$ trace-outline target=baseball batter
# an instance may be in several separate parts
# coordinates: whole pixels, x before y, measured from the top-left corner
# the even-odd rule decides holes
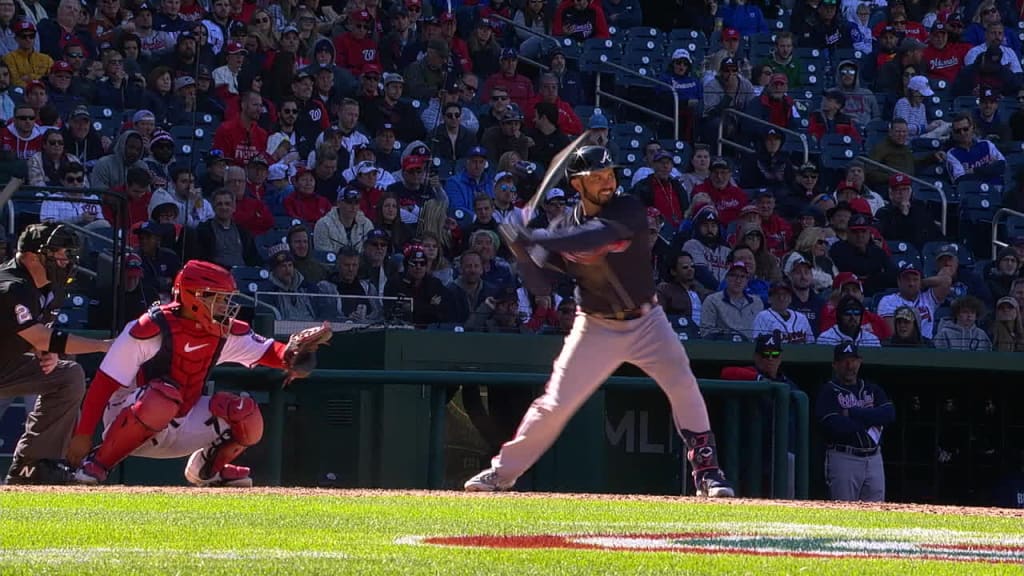
[[[574,322],[542,396],[532,402],[513,439],[505,443],[488,468],[464,483],[467,491],[511,490],[518,478],[550,447],[579,406],[625,361],[635,365],[650,375],[667,394],[676,426],[685,443],[698,495],[730,498],[735,493],[718,466],[714,436],[710,430],[708,414],[686,354],[656,300],[649,251],[645,204],[634,196],[616,195],[617,183],[613,161],[606,147],[584,146],[572,151],[565,169],[569,184],[579,193],[581,201],[573,212],[544,231],[503,225],[502,231],[516,255],[528,288],[535,293],[544,289],[542,267],[564,271],[576,278],[578,306]]]
[[[78,467],[73,477],[81,484],[103,483],[114,466],[129,455],[153,458],[189,457],[184,476],[194,486],[252,486],[249,468],[231,464],[246,448],[259,442],[264,424],[257,403],[251,398],[219,391],[210,397],[202,393],[210,370],[219,363],[237,363],[247,367],[258,365],[288,370],[289,379],[306,376],[315,364],[315,348],[330,338],[329,324],[294,334],[287,345],[260,337],[245,323],[234,319],[240,307],[231,301],[238,291],[230,272],[209,262],[193,260],[187,263],[178,274],[173,285],[174,303],[154,307],[126,326],[113,343],[87,393],[67,459]],[[102,416],[105,431],[100,445],[88,455],[95,427]]]

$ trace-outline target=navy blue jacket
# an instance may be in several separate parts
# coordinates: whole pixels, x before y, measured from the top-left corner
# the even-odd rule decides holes
[[[882,388],[860,378],[854,387],[843,386],[833,379],[825,383],[819,391],[815,405],[815,416],[822,428],[826,444],[835,444],[865,449],[873,448],[879,445],[869,434],[870,428],[877,427],[880,435],[881,428],[895,420],[895,409]],[[847,415],[843,415],[843,409],[847,410]]]

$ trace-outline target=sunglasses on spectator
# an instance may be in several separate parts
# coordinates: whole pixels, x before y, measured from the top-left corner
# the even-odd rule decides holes
[[[998,13],[1000,11],[998,9],[994,7],[990,7],[982,11],[982,15],[983,14],[987,15],[988,14]]]
[[[355,24],[354,29],[365,30],[369,30],[372,28],[368,25],[362,24]]]
[[[829,243],[825,240],[823,239],[819,239],[814,242],[818,245],[826,245]]]
[[[505,184],[500,186],[501,191],[507,191],[516,192],[517,190],[517,186]]]
[[[953,128],[953,132],[958,134],[962,134],[967,133],[971,130],[970,126],[966,126],[968,127],[958,127],[960,128],[955,127]]]
[[[74,53],[68,53],[67,52],[66,57],[72,59],[80,59],[84,58],[84,53],[78,52]]]
[[[33,121],[37,118],[33,115],[20,115],[15,117],[17,120],[26,121]]]
[[[566,201],[562,199],[554,199],[556,200],[551,200],[547,203],[549,204],[557,206],[564,206],[566,205]]]
[[[498,101],[505,101],[509,100],[509,96],[505,95],[505,96],[494,95],[496,96],[492,96],[492,99]]]
[[[775,359],[781,356],[781,351],[765,351],[760,353],[761,357],[765,359]]]
[[[848,316],[861,316],[862,314],[862,310],[858,309],[848,309],[842,312],[842,314]]]
[[[253,21],[258,24],[269,23],[270,19],[268,17],[264,17],[262,18],[258,18]]]
[[[847,68],[839,70],[841,74],[847,76],[852,76],[856,75],[856,70],[848,68]]]
[[[68,183],[77,183],[79,184],[84,182],[84,175],[82,176],[65,176],[64,181]]]

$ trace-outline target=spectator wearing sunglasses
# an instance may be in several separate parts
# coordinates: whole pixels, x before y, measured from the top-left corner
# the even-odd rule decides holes
[[[29,186],[62,186],[61,176],[63,168],[70,163],[82,164],[81,160],[70,154],[66,153],[64,135],[57,129],[48,129],[44,134],[42,153],[36,154],[29,159],[28,164]],[[88,180],[86,179],[84,187],[88,187]]]
[[[27,104],[21,104],[15,108],[14,120],[0,133],[0,150],[13,153],[18,159],[27,160],[39,152],[43,147],[43,135],[44,131],[37,123],[37,115],[34,109]]]
[[[460,124],[463,113],[462,106],[457,102],[449,102],[443,106],[443,119],[433,132],[429,145],[431,150],[435,153],[436,157],[452,161],[465,157],[475,143],[475,138],[465,127]]]
[[[348,19],[348,31],[335,38],[336,64],[350,71],[356,77],[361,75],[365,66],[372,64],[380,66],[379,52],[376,41],[372,38],[373,21],[369,12],[365,10],[351,12]]]
[[[87,195],[83,193],[86,186],[85,170],[82,164],[75,162],[70,162],[61,167],[59,185],[66,189],[51,196],[57,199],[50,199],[43,201],[40,210],[40,221],[45,222],[58,222],[78,225],[89,229],[106,228],[110,226],[109,222],[105,219],[98,201],[99,197],[94,194]],[[96,202],[82,202],[91,200]]]
[[[11,72],[11,81],[16,86],[24,87],[33,80],[38,80],[48,73],[53,64],[53,59],[49,56],[36,50],[36,27],[30,22],[22,20],[14,24],[13,28],[17,45],[17,49],[4,55],[3,59]]]

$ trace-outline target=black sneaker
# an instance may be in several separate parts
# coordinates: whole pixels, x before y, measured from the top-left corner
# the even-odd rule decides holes
[[[62,485],[74,483],[73,471],[64,460],[40,459],[26,462],[16,468],[12,465],[6,478],[6,484],[11,485]]]
[[[734,489],[726,479],[724,474],[721,470],[716,468],[699,473],[695,478],[695,483],[698,496],[716,498],[727,498],[735,496]]]

